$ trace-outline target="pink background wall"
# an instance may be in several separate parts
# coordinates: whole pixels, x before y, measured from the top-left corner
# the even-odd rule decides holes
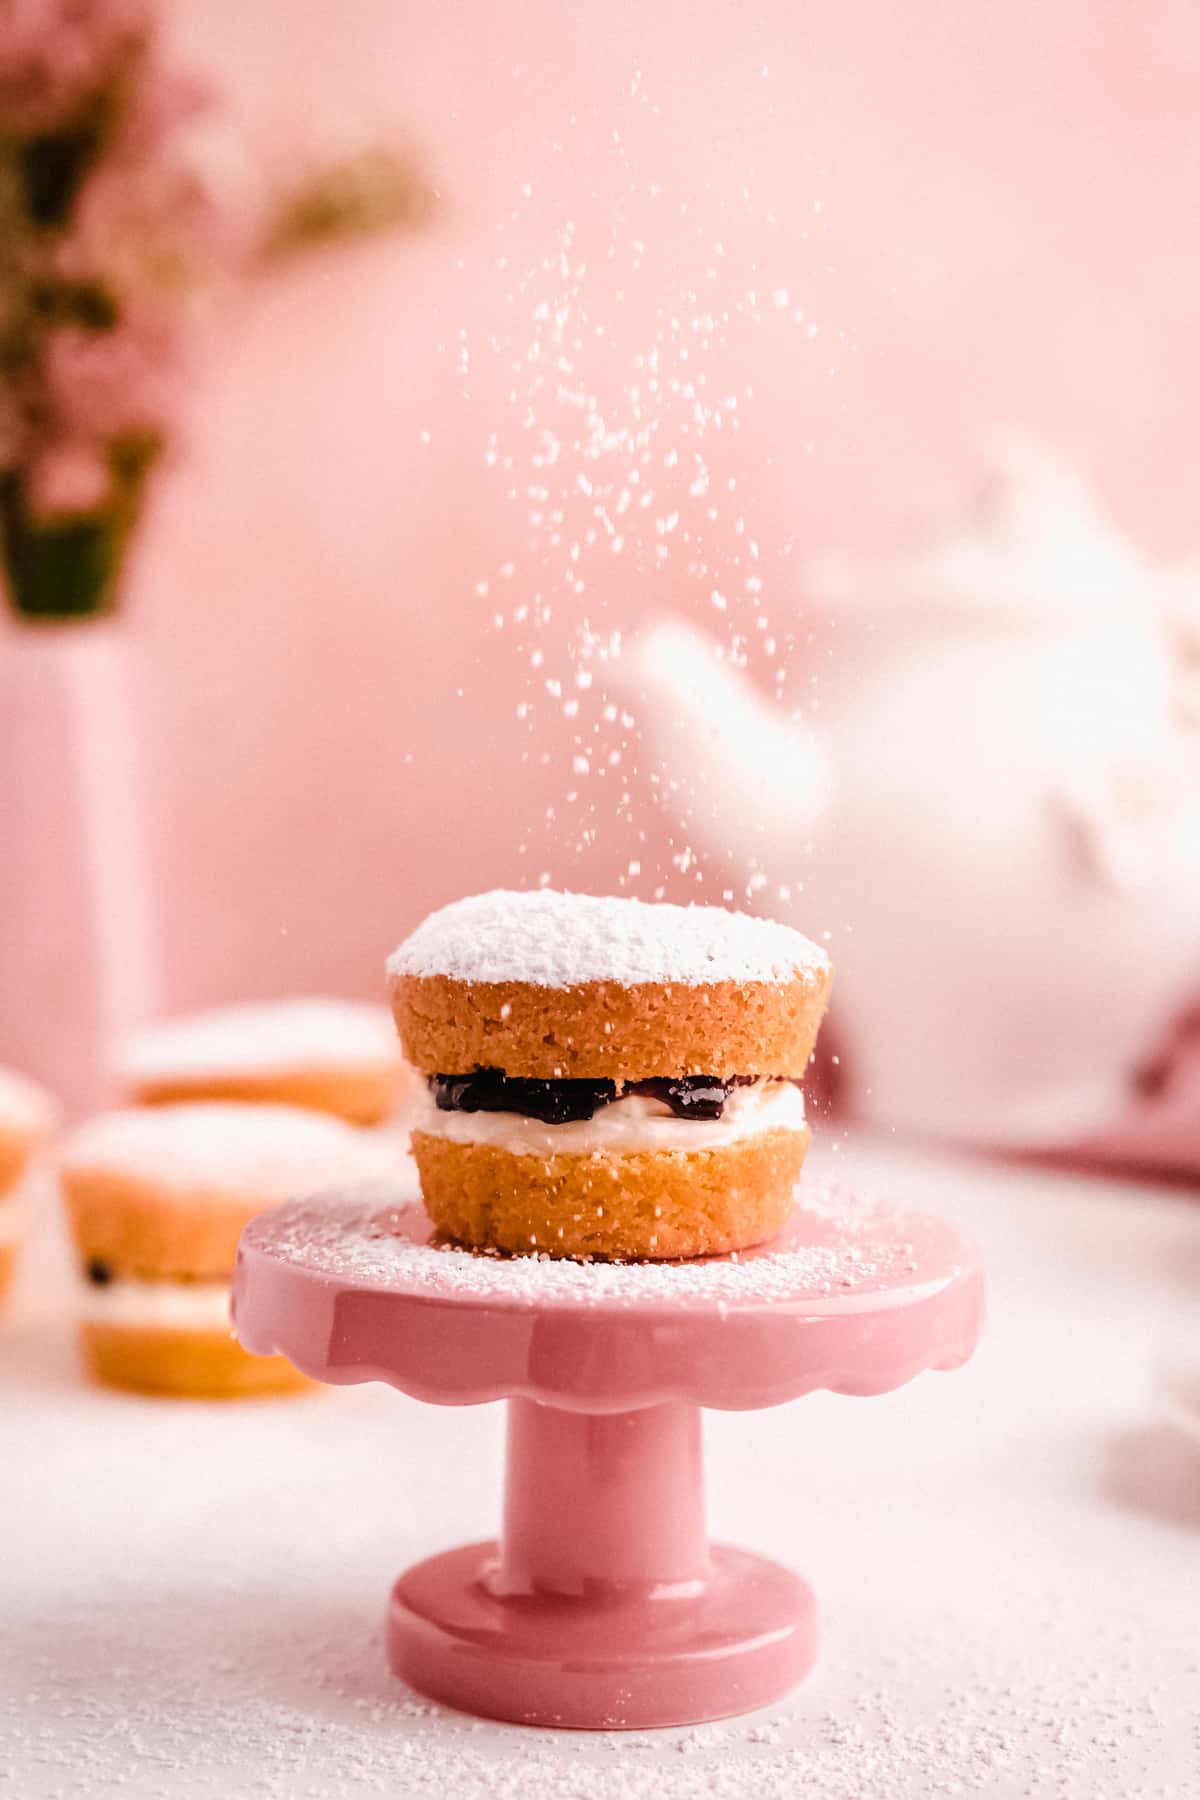
[[[267,163],[283,170],[312,138],[397,134],[416,143],[443,199],[425,233],[313,262],[242,304],[198,384],[190,450],[162,491],[133,572],[128,604],[159,940],[159,1007],[298,988],[378,992],[382,956],[422,911],[459,891],[551,875],[557,884],[610,887],[637,855],[639,892],[716,893],[679,873],[637,776],[629,809],[615,808],[620,780],[572,779],[573,730],[544,693],[546,675],[571,680],[570,642],[582,610],[608,631],[672,606],[704,613],[712,585],[741,588],[749,536],[759,544],[765,606],[778,629],[796,621],[798,557],[828,544],[882,539],[928,491],[957,476],[982,429],[1017,420],[1057,440],[1092,473],[1122,519],[1163,554],[1195,549],[1195,470],[1200,467],[1198,244],[1200,17],[1187,2],[980,5],[612,4],[600,10],[547,1],[417,6],[180,0],[173,18],[179,45],[216,74]],[[588,552],[585,597],[567,591],[572,566],[484,458],[492,433],[522,489],[531,478],[531,434],[523,425],[536,304],[562,288],[550,262],[570,221],[583,378],[611,419],[628,418],[628,357],[659,343],[678,372],[685,289],[714,314],[756,288],[762,319],[736,314],[702,361],[715,394],[738,388],[740,430],[710,431],[704,449],[721,503],[713,521],[663,472],[662,493],[697,541],[656,565],[652,507],[619,554]],[[8,922],[0,1050],[82,1095],[92,1052],[80,1009],[89,974],[67,826],[48,849],[57,752],[35,753],[27,724],[0,826],[0,893]],[[490,620],[539,589],[555,602],[554,622],[535,636]],[[687,447],[680,406],[667,402],[657,448]],[[576,471],[568,453],[547,479],[567,494]],[[542,395],[537,422],[567,415]]]

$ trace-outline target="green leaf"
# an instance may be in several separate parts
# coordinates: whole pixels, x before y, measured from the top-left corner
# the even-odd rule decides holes
[[[324,168],[284,196],[268,226],[260,252],[265,261],[279,260],[329,242],[372,234],[421,222],[430,210],[432,195],[412,158],[382,145],[364,149]]]

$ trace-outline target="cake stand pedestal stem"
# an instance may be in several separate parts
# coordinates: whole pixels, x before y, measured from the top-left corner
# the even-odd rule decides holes
[[[670,1587],[703,1583],[710,1565],[704,1515],[700,1409],[690,1404],[663,1404],[624,1412],[595,1414],[566,1411],[528,1399],[510,1400],[503,1530],[494,1591],[508,1595],[541,1593],[575,1596],[603,1587]]]
[[[424,1694],[465,1711],[530,1724],[584,1728],[646,1728],[715,1718],[769,1704],[799,1680],[814,1661],[817,1633],[815,1606],[808,1585],[785,1568],[748,1552],[707,1543],[704,1525],[699,1407],[682,1402],[604,1413],[577,1412],[522,1398],[509,1401],[507,1476],[501,1539],[445,1552],[405,1571],[393,1589],[388,1621],[388,1655],[395,1672]]]

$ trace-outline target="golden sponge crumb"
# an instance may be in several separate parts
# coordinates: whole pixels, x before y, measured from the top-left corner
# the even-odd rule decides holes
[[[766,1242],[782,1228],[793,1206],[793,1192],[810,1140],[809,1131],[778,1128],[705,1150],[581,1154],[521,1155],[492,1145],[461,1143],[414,1131],[412,1141],[426,1207],[439,1231],[465,1245],[511,1252],[612,1260],[673,1259],[728,1253]]]
[[[392,982],[392,1004],[404,1052],[414,1067],[428,1073],[466,1073],[477,1067],[497,1067],[510,1076],[545,1079],[579,1078],[633,1080],[651,1077],[763,1075],[801,1079],[806,1072],[829,993],[831,971],[826,967],[797,973],[789,982],[716,982],[692,988],[593,982],[563,991],[520,983],[470,983],[443,976],[401,976]]]

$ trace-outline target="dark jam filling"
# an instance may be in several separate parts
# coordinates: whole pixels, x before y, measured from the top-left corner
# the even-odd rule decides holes
[[[428,1079],[439,1111],[511,1113],[554,1125],[589,1119],[600,1109],[629,1094],[647,1095],[663,1102],[677,1118],[713,1121],[721,1119],[728,1096],[735,1087],[753,1084],[759,1076],[654,1078],[619,1084],[611,1079],[575,1079],[545,1080],[511,1077],[496,1069],[480,1069],[469,1075],[434,1075]]]
[[[85,1265],[84,1272],[87,1280],[94,1285],[103,1286],[110,1284],[115,1279],[115,1272],[109,1263],[99,1258],[91,1258]]]

